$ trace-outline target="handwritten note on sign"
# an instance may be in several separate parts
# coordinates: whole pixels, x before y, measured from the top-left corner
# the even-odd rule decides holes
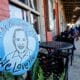
[[[36,58],[38,53],[39,45],[37,35],[32,25],[27,22],[24,21],[19,19],[9,19],[5,20],[1,22],[0,23],[0,71],[9,71],[14,75],[19,75],[23,74],[23,73],[28,71],[32,66]]]

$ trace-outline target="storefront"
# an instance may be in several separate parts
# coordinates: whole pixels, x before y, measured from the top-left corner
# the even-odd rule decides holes
[[[55,32],[55,27],[57,26],[54,26],[55,21],[54,23],[53,8],[53,0],[39,0],[41,1],[37,0],[6,0],[6,3],[5,0],[2,1],[3,0],[0,0],[1,1],[0,3],[1,3],[0,8],[0,12],[1,12],[0,16],[0,20],[3,20],[7,18],[17,18],[27,21],[34,26],[35,29],[38,35],[39,39],[39,41],[50,41],[52,40],[52,36],[55,34],[51,32]]]
[[[38,9],[38,7],[37,2],[38,4],[37,0],[10,0],[9,8],[10,12],[10,18],[18,18],[26,21],[33,25],[38,35],[39,35],[39,24],[40,24],[38,20],[39,20],[40,15]]]

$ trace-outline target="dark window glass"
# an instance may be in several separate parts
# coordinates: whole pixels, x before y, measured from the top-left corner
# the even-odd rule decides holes
[[[29,4],[31,4],[29,6],[34,9],[37,10],[37,0],[29,0]]]
[[[25,0],[18,0],[20,1],[24,3],[25,3]]]
[[[48,0],[48,10],[49,22],[49,30],[53,30],[54,25],[53,21],[54,23],[53,11],[52,3],[51,0]]]
[[[21,2],[28,5],[29,4],[29,0],[18,0]]]
[[[36,10],[37,10],[37,0],[19,0],[19,1],[24,3],[25,4],[26,4],[30,7]]]
[[[37,9],[37,0],[34,0],[34,5],[36,11]]]
[[[39,34],[39,25],[38,20],[38,16],[32,13],[31,14],[31,25],[32,23],[37,33]]]

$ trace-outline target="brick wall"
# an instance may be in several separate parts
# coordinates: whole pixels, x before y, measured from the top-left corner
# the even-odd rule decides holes
[[[9,17],[9,1],[7,0],[0,0],[0,21],[5,19]]]

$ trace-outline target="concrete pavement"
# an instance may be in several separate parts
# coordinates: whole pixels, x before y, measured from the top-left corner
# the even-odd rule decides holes
[[[68,75],[69,73],[68,77],[69,75],[68,79],[71,80],[80,80],[80,37],[78,41],[75,41],[76,49],[74,53],[74,58],[73,65],[71,67],[69,64],[69,71]]]

